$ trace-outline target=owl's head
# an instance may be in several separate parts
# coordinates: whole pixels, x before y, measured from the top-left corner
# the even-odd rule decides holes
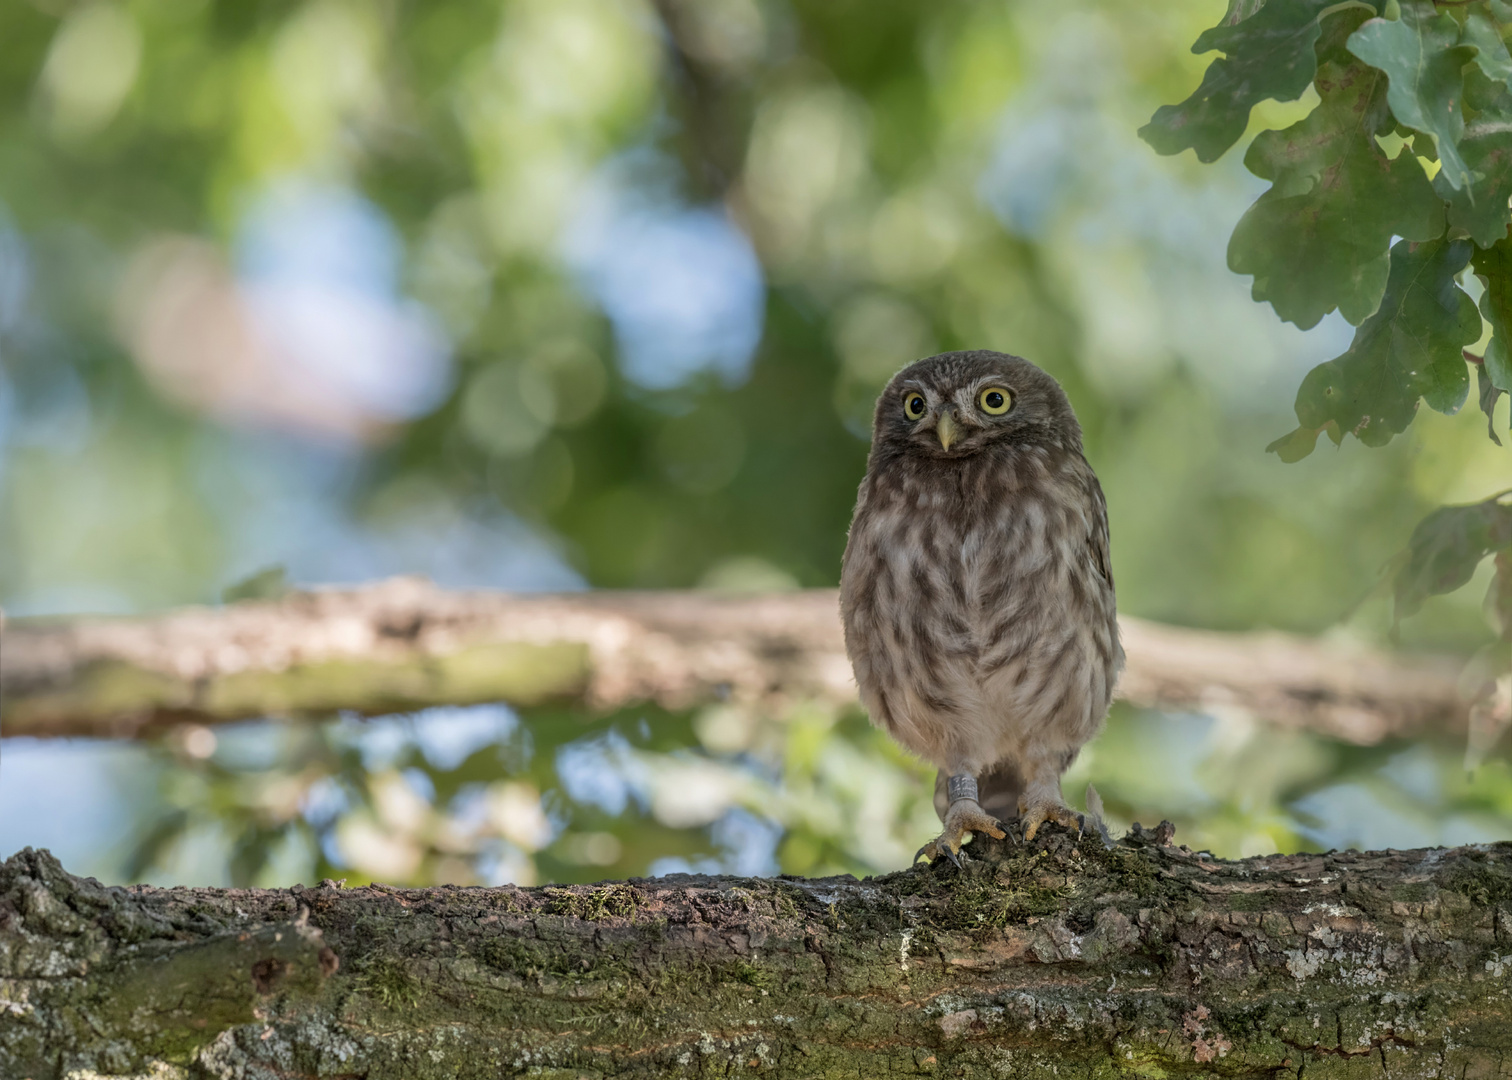
[[[1055,379],[1027,360],[1011,355],[982,350],[942,353],[914,362],[896,374],[878,400],[873,429],[873,449],[944,459],[970,456],[988,448],[1007,444],[1051,446],[1080,451],[1082,433],[1067,397]]]

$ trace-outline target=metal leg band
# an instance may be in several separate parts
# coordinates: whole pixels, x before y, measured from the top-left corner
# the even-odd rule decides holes
[[[952,804],[958,801],[965,800],[977,801],[979,797],[977,782],[973,776],[966,774],[958,774],[950,776],[947,780],[947,788],[948,802]]]

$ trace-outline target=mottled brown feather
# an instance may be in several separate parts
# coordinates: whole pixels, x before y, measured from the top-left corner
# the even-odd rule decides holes
[[[945,774],[970,773],[983,785],[982,805],[1001,817],[1010,816],[1025,790],[1059,794],[1059,776],[1102,724],[1123,659],[1117,631],[1106,505],[1098,480],[1083,456],[1080,426],[1059,383],[1030,362],[1007,354],[980,351],[945,354],[916,362],[897,374],[878,400],[867,472],[860,489],[842,568],[841,602],[846,642],[864,704],[877,724]],[[978,406],[978,395],[987,386],[1010,390],[1013,406],[1003,416],[990,416]],[[962,435],[946,451],[935,429],[944,409],[951,409]],[[902,404],[908,392],[923,393],[929,405],[924,418],[911,420]]]

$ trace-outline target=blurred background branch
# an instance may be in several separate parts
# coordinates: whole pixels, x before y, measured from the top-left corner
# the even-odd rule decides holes
[[[673,710],[719,702],[780,712],[804,701],[853,706],[856,693],[840,635],[835,591],[815,590],[763,595],[676,591],[517,595],[441,590],[420,579],[398,578],[364,587],[318,589],[213,608],[189,608],[149,617],[30,619],[12,621],[0,656],[3,720],[10,735],[131,737],[177,723],[209,724],[272,715],[373,714],[497,701],[521,708],[549,702],[606,712],[648,702]],[[1464,732],[1466,711],[1455,686],[1462,662],[1448,657],[1388,653],[1345,642],[1280,633],[1231,633],[1182,629],[1126,616],[1121,625],[1129,657],[1119,697],[1140,707],[1169,710],[1228,710],[1364,746],[1403,737]]]

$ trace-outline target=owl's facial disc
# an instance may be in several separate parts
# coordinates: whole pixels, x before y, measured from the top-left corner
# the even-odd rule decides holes
[[[940,414],[936,424],[936,433],[942,449],[948,452],[952,444],[957,441],[961,433],[960,428],[951,410],[945,409]]]

